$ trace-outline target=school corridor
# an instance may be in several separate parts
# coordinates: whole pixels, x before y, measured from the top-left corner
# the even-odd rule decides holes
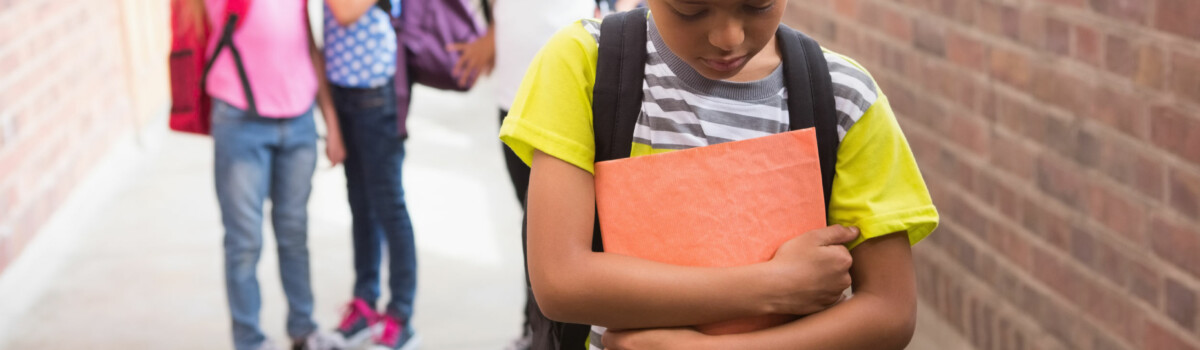
[[[103,162],[124,165],[90,179],[55,218],[0,279],[0,349],[228,349],[230,345],[221,256],[222,228],[212,184],[211,139],[167,132],[164,127],[146,132],[143,145],[131,147],[126,159],[108,159]],[[519,209],[507,177],[496,138],[497,118],[486,84],[466,95],[418,88],[411,121],[404,178],[418,246],[419,282],[414,324],[428,350],[499,350],[519,332],[523,302]],[[334,327],[350,294],[352,279],[349,211],[342,168],[330,168],[323,158],[314,178],[314,191],[309,205],[312,276],[318,321],[326,328]],[[284,338],[284,315],[286,311],[268,222],[259,272],[264,304],[261,316],[265,332],[282,345]],[[948,349],[949,339],[938,339],[936,320],[924,313],[912,349]]]

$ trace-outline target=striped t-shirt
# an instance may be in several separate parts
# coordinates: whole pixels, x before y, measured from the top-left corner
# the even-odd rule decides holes
[[[827,213],[829,223],[859,227],[861,235],[847,246],[852,249],[865,240],[897,232],[906,232],[910,242],[914,244],[930,234],[937,225],[938,217],[911,151],[885,95],[881,93],[869,74],[855,62],[839,54],[826,50],[825,54],[833,84],[840,142],[835,176]],[[707,80],[668,49],[650,18],[648,22],[647,59],[643,84],[644,97],[630,156],[635,157],[763,136],[788,131],[787,94],[782,69],[777,69],[762,80],[743,83]],[[592,92],[595,84],[600,22],[586,19],[562,30],[551,39],[530,65],[510,111],[501,128],[500,137],[526,164],[530,164],[534,149],[590,172],[594,172],[595,137],[592,125]],[[604,328],[595,326],[588,347],[599,350]]]
[[[647,22],[647,54],[643,84],[643,103],[634,132],[634,148],[649,148],[649,153],[685,149],[753,138],[789,131],[789,120],[786,85],[781,65],[763,79],[751,82],[733,82],[707,79],[668,49],[651,17]],[[825,52],[832,80],[838,119],[839,140],[877,99],[874,83],[868,75],[835,53]],[[582,25],[598,44],[600,33],[600,21],[583,19]]]

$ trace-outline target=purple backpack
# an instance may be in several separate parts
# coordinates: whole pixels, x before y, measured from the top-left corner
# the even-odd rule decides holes
[[[414,83],[444,90],[463,91],[469,90],[471,86],[459,86],[452,70],[460,55],[446,50],[446,45],[473,41],[480,36],[484,30],[475,18],[464,0],[402,0],[400,18],[393,18],[393,26],[396,31],[399,51],[397,62],[398,67],[395,77],[397,100],[398,124],[400,135],[406,135],[405,119],[408,111],[411,94],[410,87]]]

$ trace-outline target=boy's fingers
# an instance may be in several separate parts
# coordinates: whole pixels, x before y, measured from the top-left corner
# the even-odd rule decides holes
[[[818,236],[817,238],[821,245],[841,245],[855,240],[859,235],[859,230],[855,227],[847,227],[839,225],[835,225],[817,231]]]

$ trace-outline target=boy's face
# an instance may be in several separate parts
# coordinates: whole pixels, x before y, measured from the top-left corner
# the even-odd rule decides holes
[[[771,70],[778,64],[778,55],[756,59],[756,55],[772,42],[788,0],[649,0],[648,4],[663,40],[674,53],[707,78],[717,80],[726,80],[734,77],[748,66],[756,68],[767,69],[766,65],[757,63],[768,61]]]

